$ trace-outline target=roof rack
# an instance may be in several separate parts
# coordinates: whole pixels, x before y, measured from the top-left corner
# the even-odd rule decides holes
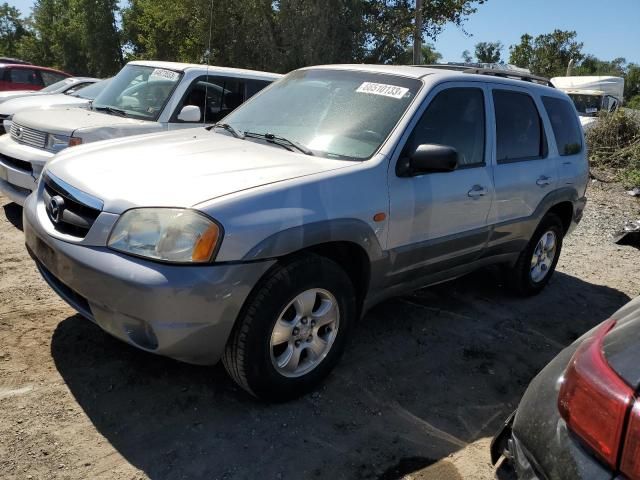
[[[509,78],[526,81],[547,86],[553,87],[553,85],[549,79],[544,77],[538,76],[528,73],[512,70],[487,69],[485,68],[469,68],[462,71],[466,73],[495,76],[505,78]]]
[[[534,75],[526,71],[513,69],[501,68],[488,68],[470,65],[461,64],[457,64],[442,64],[420,65],[415,65],[415,66],[438,69],[452,70],[464,73],[486,75],[520,80],[552,87],[555,87],[548,78]]]

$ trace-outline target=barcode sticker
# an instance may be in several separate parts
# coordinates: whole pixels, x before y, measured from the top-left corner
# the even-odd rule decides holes
[[[355,92],[384,96],[399,99],[403,98],[409,90],[408,88],[400,87],[392,85],[375,83],[369,82],[363,82],[358,88]]]
[[[154,69],[149,78],[149,80],[165,80],[176,81],[179,77],[179,73],[171,70],[158,68]]]

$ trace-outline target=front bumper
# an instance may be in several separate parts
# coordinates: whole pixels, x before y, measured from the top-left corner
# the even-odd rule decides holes
[[[25,203],[27,196],[36,189],[39,176],[47,161],[53,157],[53,153],[18,143],[13,140],[10,135],[1,135],[0,140],[0,191],[11,200],[21,205]]]
[[[247,296],[263,274],[273,265],[275,261],[199,266],[183,266],[162,264],[128,256],[103,247],[78,245],[51,237],[42,226],[36,210],[37,200],[33,194],[28,199],[23,212],[23,225],[27,247],[44,278],[59,295],[80,313],[117,338],[146,351],[194,364],[215,364],[221,356],[234,323]]]

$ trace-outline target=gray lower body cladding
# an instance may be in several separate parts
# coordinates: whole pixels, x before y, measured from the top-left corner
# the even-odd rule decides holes
[[[274,261],[198,266],[167,265],[123,255],[103,247],[89,247],[71,244],[51,237],[43,231],[27,205],[22,216],[27,247],[44,278],[59,295],[80,313],[112,335],[143,350],[195,364],[214,364],[219,360],[240,310],[251,290],[265,272],[273,265]]]

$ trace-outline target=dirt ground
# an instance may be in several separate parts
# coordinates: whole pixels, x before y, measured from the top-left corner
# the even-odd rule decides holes
[[[167,478],[242,479],[493,479],[488,450],[491,436],[517,404],[529,381],[559,350],[639,293],[639,250],[613,245],[610,235],[627,219],[640,218],[638,201],[625,194],[620,187],[597,182],[590,187],[588,208],[580,228],[566,241],[557,272],[547,289],[536,298],[516,299],[505,290],[498,269],[485,269],[465,278],[385,302],[370,312],[358,327],[341,364],[317,392],[287,404],[265,405],[250,399],[227,378],[222,367],[194,367],[138,351],[108,336],[57,298],[40,277],[23,246],[19,208],[0,196],[0,291],[0,479]]]

